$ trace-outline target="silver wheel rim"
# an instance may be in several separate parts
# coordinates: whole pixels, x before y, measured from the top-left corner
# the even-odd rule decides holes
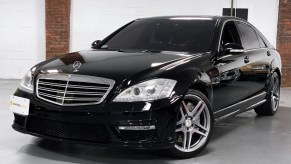
[[[188,101],[189,100],[183,100],[179,111],[179,120],[176,125],[176,141],[175,148],[183,152],[191,152],[196,150],[205,144],[207,140],[211,125],[211,119],[209,111],[207,106],[205,102],[199,97],[195,95],[191,95],[193,96],[188,96],[192,98],[192,99]]]
[[[272,107],[273,111],[276,111],[279,105],[280,97],[280,91],[279,80],[276,76],[276,78],[274,78],[273,83],[273,87],[271,93],[271,99]]]

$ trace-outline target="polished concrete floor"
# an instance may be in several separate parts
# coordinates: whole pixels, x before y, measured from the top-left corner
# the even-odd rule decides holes
[[[26,164],[66,163],[124,163],[128,164],[133,163],[153,163],[166,164],[171,163],[200,164],[235,164],[240,163],[244,164],[261,163],[267,164],[280,163],[286,164],[291,162],[291,89],[282,89],[280,106],[277,115],[273,117],[257,117],[253,111],[241,114],[225,122],[215,126],[214,133],[209,145],[202,153],[192,159],[182,160],[173,159],[165,156],[158,152],[129,151],[125,150],[111,150],[98,148],[93,146],[62,143],[58,143],[18,133],[12,130],[11,125],[13,120],[13,116],[9,109],[9,97],[17,87],[19,80],[0,80],[0,164]]]

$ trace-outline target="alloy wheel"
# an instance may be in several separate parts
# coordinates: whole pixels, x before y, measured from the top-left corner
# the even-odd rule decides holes
[[[211,126],[211,117],[207,106],[205,102],[199,97],[195,95],[191,95],[191,99],[184,99],[180,107],[179,120],[176,125],[176,141],[175,148],[183,152],[192,152],[196,150],[205,144],[207,140]]]
[[[271,91],[271,96],[272,110],[275,111],[278,109],[280,98],[280,89],[279,80],[278,76],[275,76],[272,82],[273,82],[273,86],[271,87],[273,87]]]

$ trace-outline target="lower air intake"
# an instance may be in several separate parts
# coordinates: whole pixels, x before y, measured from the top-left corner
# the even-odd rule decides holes
[[[110,136],[105,126],[104,125],[86,124],[80,124],[50,120],[31,116],[28,119],[27,126],[29,131],[32,132],[43,135],[53,137],[64,139],[78,140],[83,141],[92,141],[96,142],[109,143],[110,141]]]

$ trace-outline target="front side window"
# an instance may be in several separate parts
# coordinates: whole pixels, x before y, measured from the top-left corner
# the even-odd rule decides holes
[[[211,19],[207,19],[203,20],[199,19],[164,19],[142,19],[134,22],[129,25],[116,34],[111,38],[103,44],[102,44],[100,48],[106,49],[110,49],[117,50],[115,49],[144,50],[167,51],[190,52],[206,52],[210,51],[214,33],[215,26],[215,22]]]
[[[241,34],[241,38],[243,43],[243,47],[246,49],[255,49],[260,48],[260,45],[258,40],[257,35],[253,29],[252,28],[252,27],[246,24],[239,22],[238,24],[237,22],[238,28]]]
[[[221,45],[223,46],[228,43],[234,43],[241,44],[241,43],[237,29],[234,23],[234,22],[230,21],[232,22],[227,22],[225,26],[224,27],[222,34],[221,41]]]

